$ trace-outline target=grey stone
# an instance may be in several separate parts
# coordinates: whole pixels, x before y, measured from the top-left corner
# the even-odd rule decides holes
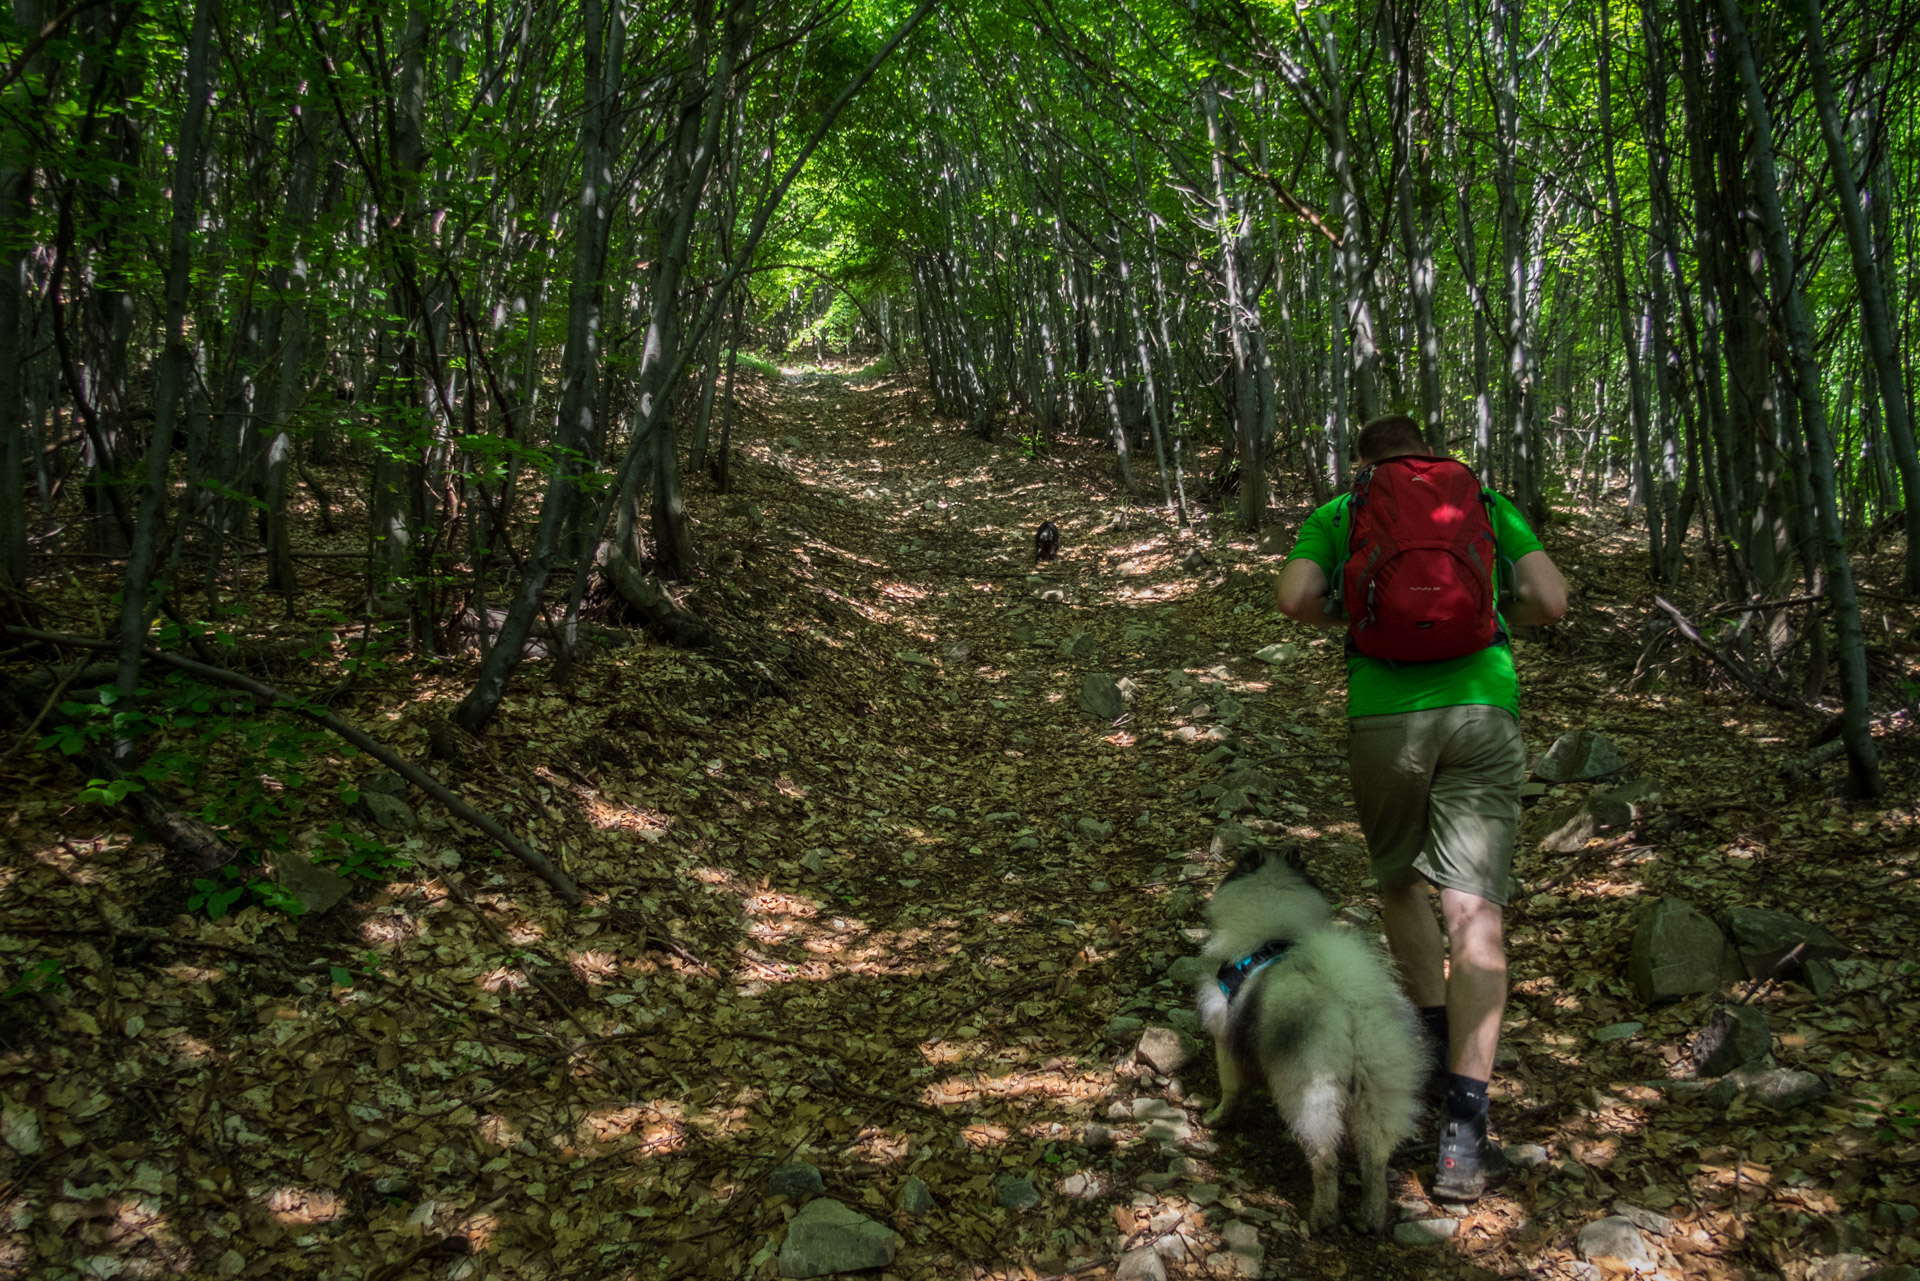
[[[1408,1246],[1434,1246],[1442,1244],[1454,1237],[1459,1231],[1460,1221],[1452,1218],[1430,1218],[1405,1221],[1395,1225],[1393,1236],[1396,1243]]]
[[[897,1200],[899,1208],[910,1215],[921,1216],[931,1212],[935,1207],[935,1200],[929,1185],[917,1175],[910,1175],[902,1184]]]
[[[1662,798],[1664,792],[1661,784],[1657,780],[1643,778],[1634,780],[1604,794],[1606,799],[1630,805],[1634,808],[1636,819],[1642,813],[1645,806]]]
[[[1626,830],[1634,820],[1633,805],[1605,796],[1594,796],[1578,804],[1561,810],[1548,817],[1545,824],[1546,833],[1539,842],[1540,848],[1548,852],[1564,854],[1578,852],[1591,840],[1615,835]]]
[[[794,1162],[776,1168],[766,1177],[769,1193],[785,1196],[795,1200],[825,1192],[825,1187],[821,1172],[815,1165],[803,1162]]]
[[[350,880],[313,864],[302,857],[289,851],[282,851],[273,856],[274,880],[300,902],[308,915],[320,915],[330,910],[346,898],[353,886]]]
[[[1098,1176],[1087,1172],[1076,1172],[1063,1180],[1059,1186],[1060,1193],[1067,1198],[1077,1200],[1086,1200],[1096,1198],[1102,1192],[1102,1185]]]
[[[1168,977],[1176,983],[1189,984],[1197,982],[1208,970],[1206,963],[1198,956],[1184,956],[1175,960],[1167,971]]]
[[[1614,1214],[1629,1220],[1638,1228],[1657,1237],[1669,1236],[1673,1230],[1672,1219],[1645,1208],[1634,1205],[1624,1200],[1615,1200],[1611,1207]]]
[[[1038,1205],[1043,1198],[1031,1179],[1006,1174],[1000,1179],[995,1203],[1003,1208],[1018,1211]]]
[[[1249,765],[1237,767],[1224,776],[1221,784],[1228,789],[1238,789],[1249,793],[1272,795],[1277,789],[1271,776],[1259,768]]]
[[[1245,1277],[1259,1277],[1264,1269],[1264,1248],[1260,1242],[1258,1228],[1250,1222],[1234,1221],[1226,1224],[1220,1229],[1228,1269],[1232,1274]]]
[[[1910,1204],[1895,1202],[1882,1202],[1875,1207],[1872,1217],[1873,1227],[1884,1231],[1910,1232],[1920,1218],[1920,1208]]]
[[[1197,1036],[1200,1031],[1200,1022],[1198,1014],[1193,1009],[1177,1008],[1167,1011],[1167,1019],[1174,1027],[1187,1034]]]
[[[1198,548],[1193,548],[1180,562],[1181,568],[1190,572],[1195,572],[1207,566],[1209,561],[1205,554]]]
[[[1750,979],[1770,976],[1779,964],[1797,945],[1801,949],[1796,959],[1800,962],[1816,959],[1829,961],[1843,957],[1852,949],[1824,928],[1784,913],[1754,908],[1735,908],[1726,913],[1725,922],[1727,933]]]
[[[358,781],[357,790],[364,795],[370,793],[385,795],[403,799],[407,796],[408,783],[396,773],[389,771],[381,771],[366,776]]]
[[[1082,677],[1080,690],[1077,699],[1078,706],[1087,713],[1103,721],[1110,722],[1116,720],[1124,713],[1126,704],[1124,694],[1113,677],[1100,674],[1087,674]]]
[[[1156,1251],[1150,1247],[1131,1249],[1122,1256],[1115,1274],[1116,1281],[1167,1281],[1167,1273],[1163,1262]]]
[[[1299,648],[1297,644],[1290,642],[1270,644],[1254,653],[1253,657],[1258,660],[1276,666],[1293,662],[1299,655]]]
[[[389,831],[409,831],[417,825],[417,817],[411,806],[401,799],[384,793],[363,791],[359,796],[358,809],[379,828]]]
[[[1127,1015],[1118,1015],[1110,1020],[1105,1031],[1106,1036],[1109,1041],[1120,1043],[1131,1039],[1145,1027],[1144,1019]]]
[[[1113,1130],[1104,1124],[1093,1122],[1085,1126],[1082,1136],[1082,1145],[1090,1150],[1098,1150],[1111,1147],[1114,1140]]]
[[[1655,1272],[1659,1266],[1659,1258],[1632,1220],[1624,1216],[1614,1215],[1588,1224],[1578,1233],[1577,1246],[1582,1259],[1613,1270],[1646,1273]]]
[[[1114,834],[1114,825],[1110,822],[1088,818],[1081,818],[1076,825],[1079,831],[1088,838],[1096,842],[1108,840]]]
[[[779,1273],[782,1278],[801,1279],[884,1268],[893,1261],[903,1241],[894,1231],[861,1215],[831,1198],[817,1198],[802,1208],[789,1225],[779,1257]]]
[[[1723,981],[1739,976],[1738,961],[1717,924],[1683,900],[1667,895],[1645,908],[1632,938],[1627,976],[1641,1002],[1651,1002],[1717,989]]]
[[[1192,1130],[1185,1113],[1181,1108],[1159,1098],[1142,1098],[1134,1100],[1131,1110],[1133,1118],[1144,1123],[1144,1137],[1151,1141],[1176,1143],[1184,1142],[1192,1136]]]
[[[1717,1077],[1758,1062],[1771,1051],[1772,1033],[1765,1013],[1755,1006],[1731,1004],[1717,1007],[1707,1024],[1693,1037],[1690,1052],[1699,1074],[1704,1077]]]
[[[1806,1281],[1863,1281],[1870,1276],[1885,1277],[1886,1273],[1878,1271],[1873,1261],[1864,1255],[1856,1253],[1844,1253],[1817,1259],[1809,1263],[1805,1273]]]
[[[1645,1024],[1638,1022],[1622,1022],[1605,1026],[1595,1031],[1592,1035],[1596,1041],[1607,1042],[1629,1038],[1641,1030]]]
[[[1217,813],[1235,815],[1251,812],[1255,809],[1255,804],[1245,792],[1238,789],[1223,792],[1214,806]]]
[[[1097,649],[1097,640],[1090,632],[1077,633],[1061,643],[1058,649],[1058,656],[1075,659],[1083,659],[1091,657]]]
[[[1542,1145],[1533,1143],[1507,1145],[1504,1149],[1504,1153],[1512,1166],[1525,1169],[1543,1167],[1551,1159],[1549,1151]]]
[[[1561,735],[1532,767],[1531,774],[1535,779],[1551,783],[1563,783],[1603,778],[1619,773],[1627,764],[1616,746],[1606,737],[1586,728]]]
[[[1856,1254],[1871,1248],[1873,1243],[1871,1232],[1858,1214],[1845,1217],[1825,1216],[1814,1221],[1801,1239],[1800,1248],[1807,1254],[1818,1256]]]
[[[1192,1037],[1174,1028],[1161,1026],[1148,1026],[1143,1033],[1136,1050],[1136,1059],[1146,1064],[1162,1076],[1174,1076],[1193,1059],[1199,1047]]]
[[[1764,1069],[1744,1068],[1729,1073],[1724,1079],[1751,1102],[1774,1112],[1787,1112],[1815,1103],[1827,1095],[1830,1089],[1823,1079],[1809,1072],[1783,1068]]]
[[[1251,831],[1237,823],[1225,823],[1215,828],[1210,841],[1209,850],[1210,855],[1217,858],[1233,854],[1246,845],[1252,838]]]
[[[1824,998],[1839,985],[1839,975],[1833,963],[1822,958],[1817,958],[1807,961],[1803,968],[1802,979],[1815,996]]]

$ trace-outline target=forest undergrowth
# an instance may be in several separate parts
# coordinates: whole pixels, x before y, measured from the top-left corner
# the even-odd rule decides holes
[[[1209,1132],[1210,1051],[1165,1073],[1135,1049],[1147,1028],[1185,1026],[1191,988],[1168,974],[1193,949],[1203,901],[1243,841],[1299,842],[1353,929],[1377,930],[1345,776],[1341,645],[1278,617],[1267,584],[1308,504],[1297,494],[1262,542],[1213,517],[1181,537],[1159,507],[1122,504],[1093,445],[1032,451],[939,422],[908,379],[814,372],[752,383],[732,494],[694,484],[688,501],[709,566],[684,603],[716,626],[714,646],[685,652],[613,631],[556,686],[536,662],[458,764],[433,760],[428,741],[468,683],[468,661],[409,662],[343,682],[355,631],[271,668],[283,688],[333,691],[332,707],[560,860],[586,894],[578,910],[417,792],[418,826],[392,837],[383,873],[325,915],[292,916],[257,902],[211,920],[169,855],[115,810],[78,798],[87,777],[16,724],[0,765],[6,854],[0,935],[10,986],[0,1004],[0,1276],[770,1278],[800,1197],[768,1193],[776,1167],[814,1165],[828,1194],[902,1234],[891,1278],[1111,1276],[1126,1251],[1156,1244],[1168,1276],[1583,1276],[1576,1235],[1622,1202],[1668,1220],[1654,1262],[1666,1276],[1809,1279],[1835,1255],[1920,1264],[1920,1080],[1914,1072],[1918,744],[1906,720],[1881,725],[1888,798],[1867,806],[1837,799],[1839,770],[1782,776],[1810,745],[1806,721],[1757,703],[1660,628],[1638,543],[1613,511],[1568,513],[1542,536],[1575,588],[1567,623],[1516,644],[1530,751],[1575,728],[1603,732],[1656,791],[1627,829],[1568,855],[1538,849],[1544,818],[1601,785],[1557,784],[1532,799],[1509,924],[1514,986],[1492,1116],[1532,1162],[1430,1244],[1304,1233],[1305,1165],[1270,1120]],[[1624,977],[1634,921],[1661,894],[1713,911],[1770,907],[1825,926],[1851,948],[1821,992],[1792,979],[1642,1006]],[[1767,1015],[1777,1063],[1817,1073],[1831,1092],[1789,1114],[1719,1102],[1694,1087],[1689,1045],[1716,1001],[1745,995]],[[1920,655],[1915,609],[1882,599],[1866,611],[1884,660],[1913,680]],[[307,760],[305,787],[330,798],[374,772],[330,744]],[[1396,1219],[1435,1223],[1417,1147],[1397,1163]],[[1132,682],[1124,717],[1096,723],[1077,704],[1087,674]],[[77,631],[111,589],[75,575],[66,603]],[[1059,560],[1033,565],[1031,531],[1044,518],[1063,531]],[[314,831],[350,817],[343,799],[301,812]],[[256,641],[311,639],[309,628],[262,626]],[[900,1204],[910,1177],[932,1196],[918,1214]]]

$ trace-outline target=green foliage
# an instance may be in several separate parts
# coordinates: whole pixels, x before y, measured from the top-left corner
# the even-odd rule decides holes
[[[307,909],[295,895],[269,878],[253,876],[238,866],[229,863],[210,877],[194,879],[194,893],[188,900],[188,910],[204,910],[211,920],[220,920],[244,900],[268,910],[295,916],[303,914]]]
[[[328,850],[313,860],[319,864],[330,865],[338,875],[373,880],[386,880],[412,866],[412,861],[381,842],[360,837],[336,821],[327,828]],[[358,793],[344,788],[341,797],[349,803],[358,799]]]
[[[63,969],[63,962],[57,958],[47,957],[31,963],[25,967],[13,983],[0,993],[0,999],[15,999],[23,996],[44,994],[64,987],[68,984]]]
[[[780,376],[780,370],[778,366],[766,358],[757,354],[745,351],[740,351],[735,354],[739,365],[768,377],[776,378]]]

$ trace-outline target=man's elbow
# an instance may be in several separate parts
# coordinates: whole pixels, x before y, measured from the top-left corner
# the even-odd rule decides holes
[[[1318,616],[1323,597],[1312,595],[1302,590],[1282,585],[1276,592],[1276,606],[1282,614],[1297,622],[1312,622]]]

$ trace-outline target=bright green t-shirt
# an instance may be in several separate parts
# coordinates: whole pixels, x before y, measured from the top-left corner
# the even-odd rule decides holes
[[[1348,652],[1348,716],[1354,718],[1472,704],[1496,705],[1518,715],[1518,684],[1510,646],[1503,640],[1475,653],[1447,660],[1395,663]],[[1347,549],[1349,495],[1343,495],[1316,509],[1303,524],[1288,559],[1310,559],[1333,578]],[[1488,507],[1503,575],[1511,562],[1543,547],[1510,501],[1495,493]]]

